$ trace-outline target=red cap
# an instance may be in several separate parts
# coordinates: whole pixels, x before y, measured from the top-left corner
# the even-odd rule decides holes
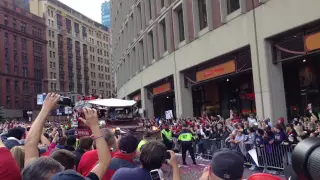
[[[280,118],[279,119],[278,121],[281,123],[284,123],[284,118],[282,117]]]

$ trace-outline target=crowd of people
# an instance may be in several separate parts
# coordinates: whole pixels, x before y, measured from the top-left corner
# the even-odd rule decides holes
[[[163,179],[162,165],[171,167],[172,179],[177,180],[181,180],[181,174],[174,151],[168,150],[165,144],[160,141],[148,141],[142,145],[139,145],[139,140],[132,134],[127,134],[117,138],[112,130],[99,127],[98,115],[96,109],[84,108],[84,112],[85,118],[79,119],[91,129],[92,136],[84,136],[79,139],[75,135],[75,129],[71,128],[68,124],[59,124],[58,128],[56,122],[47,122],[47,117],[50,112],[56,105],[59,98],[57,94],[49,93],[43,103],[42,109],[35,120],[31,123],[13,122],[1,124],[0,153],[0,180],[43,180],[50,179],[69,180],[86,179],[121,180],[130,179],[134,180],[149,179]],[[241,179],[244,170],[243,166],[244,160],[239,153],[226,149],[220,149],[212,158],[212,163],[204,169],[201,180],[234,179]],[[180,133],[180,135],[185,135],[190,130]],[[184,122],[184,131],[188,126]],[[183,141],[183,138],[177,138]],[[215,165],[219,163],[219,167]]]
[[[264,168],[283,169],[288,165],[292,163],[291,158],[291,153],[296,144],[308,137],[320,137],[320,124],[317,115],[308,111],[308,114],[299,118],[295,118],[291,121],[285,121],[285,119],[281,117],[277,120],[273,121],[268,118],[263,120],[258,119],[254,114],[250,114],[247,116],[237,116],[231,109],[229,118],[225,119],[220,116],[205,116],[196,118],[174,119],[170,120],[161,119],[157,121],[146,122],[148,125],[157,124],[162,128],[169,126],[175,138],[175,134],[179,135],[183,128],[183,124],[188,125],[187,129],[193,134],[195,151],[199,158],[211,158],[213,153],[217,150],[225,147],[236,150],[242,154],[246,162],[252,163],[251,164],[250,170],[257,170],[257,164],[248,153],[248,150],[255,149],[258,157],[259,166]],[[269,170],[270,173],[278,174],[280,171]]]

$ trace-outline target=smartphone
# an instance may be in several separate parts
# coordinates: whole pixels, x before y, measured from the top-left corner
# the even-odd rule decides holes
[[[160,180],[164,179],[163,176],[163,174],[161,170],[157,169],[150,171],[150,173],[152,180]]]
[[[166,158],[165,156],[166,160],[170,160],[171,159],[171,155],[170,152],[166,152]]]
[[[58,129],[59,137],[62,137],[62,129],[60,128]]]
[[[120,130],[115,130],[115,135],[117,139],[121,134]]]

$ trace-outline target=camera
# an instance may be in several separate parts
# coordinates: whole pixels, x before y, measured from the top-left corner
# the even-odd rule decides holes
[[[116,128],[115,133],[116,138],[118,138],[121,134],[120,128]]]
[[[67,106],[71,106],[72,105],[71,100],[71,98],[63,96],[60,96],[60,97],[57,103],[58,105]]]
[[[295,180],[299,179],[300,180],[315,180],[320,179],[319,165],[320,163],[320,139],[315,137],[311,138],[308,138],[298,143],[294,149],[292,153],[292,167],[293,168],[289,167],[285,169],[285,174],[288,179]]]

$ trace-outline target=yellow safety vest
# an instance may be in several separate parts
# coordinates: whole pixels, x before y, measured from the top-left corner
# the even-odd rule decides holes
[[[170,141],[172,141],[172,131],[171,130],[167,131],[164,129],[161,131],[161,137],[163,135]]]
[[[183,133],[179,135],[178,140],[183,141],[192,141],[193,136],[192,133]]]
[[[146,144],[147,144],[147,141],[143,139],[143,140],[140,141],[137,148],[138,152],[142,151],[141,150],[141,147]]]

